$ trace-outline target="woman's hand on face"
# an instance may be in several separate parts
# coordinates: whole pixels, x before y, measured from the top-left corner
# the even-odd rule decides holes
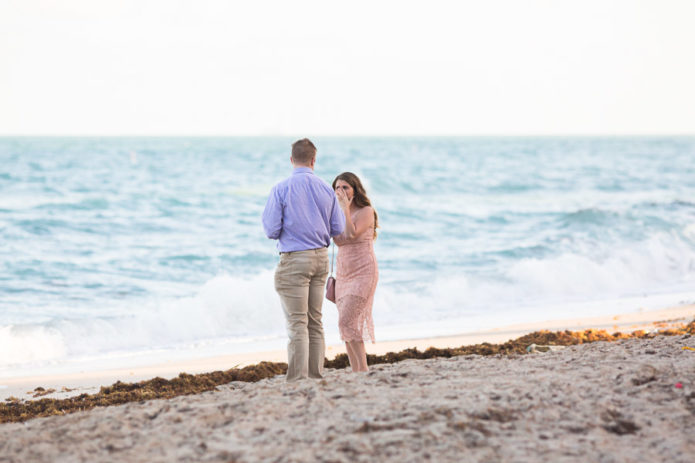
[[[349,210],[350,205],[352,200],[352,198],[348,198],[346,194],[342,189],[338,189],[337,191],[336,189],[336,194],[340,207],[345,211]]]

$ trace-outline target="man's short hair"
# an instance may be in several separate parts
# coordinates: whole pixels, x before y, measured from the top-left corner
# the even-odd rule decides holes
[[[317,150],[313,143],[307,138],[304,138],[297,141],[292,144],[292,159],[297,163],[307,165],[311,164],[311,161],[315,158]]]

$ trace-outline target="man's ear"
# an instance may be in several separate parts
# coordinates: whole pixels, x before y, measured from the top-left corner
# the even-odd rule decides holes
[[[315,155],[312,159],[310,166],[313,170],[314,169],[316,158],[316,157]]]
[[[289,157],[291,165],[294,167],[294,162],[292,156],[290,156],[290,159]]]

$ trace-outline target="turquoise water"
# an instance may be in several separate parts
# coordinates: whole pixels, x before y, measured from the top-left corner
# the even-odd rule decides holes
[[[630,311],[650,305],[695,302],[695,138],[318,138],[317,174],[329,182],[343,170],[361,175],[381,218],[376,250],[381,272],[374,310],[377,339],[451,334],[519,321]],[[271,277],[278,257],[273,242],[264,237],[259,219],[270,187],[290,173],[289,146],[293,140],[284,138],[0,138],[0,371],[156,350],[177,353],[209,348],[238,349],[260,342],[283,346],[285,326]],[[327,302],[324,309],[328,341],[338,341],[335,307]]]

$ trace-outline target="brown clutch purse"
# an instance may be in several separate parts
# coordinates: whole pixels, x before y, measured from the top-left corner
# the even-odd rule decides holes
[[[336,280],[333,276],[334,247],[335,246],[333,243],[331,260],[330,275],[327,280],[326,285],[326,299],[334,303],[336,302],[335,289]]]
[[[332,302],[335,303],[335,285],[336,281],[334,277],[333,276],[329,276],[326,283],[326,299],[327,299]]]

